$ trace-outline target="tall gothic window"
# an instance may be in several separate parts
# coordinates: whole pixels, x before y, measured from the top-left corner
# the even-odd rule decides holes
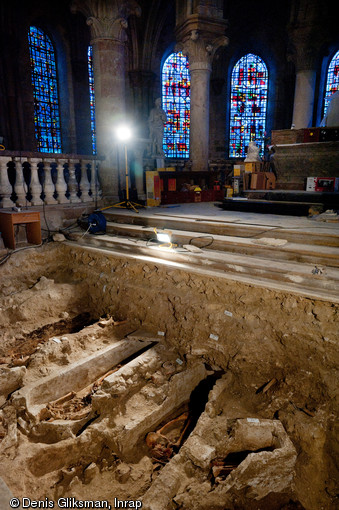
[[[33,87],[35,132],[37,144],[37,148],[38,152],[58,153],[62,152],[61,132],[57,76],[55,52],[51,39],[39,28],[31,26],[28,33],[31,68],[31,74]]]
[[[339,51],[337,51],[330,63],[328,68],[327,77],[326,88],[324,100],[324,115],[326,114],[329,102],[332,95],[339,90]]]
[[[246,149],[251,141],[256,141],[257,145],[261,147],[261,154],[265,145],[263,139],[265,130],[268,92],[268,74],[266,65],[259,56],[252,54],[247,54],[240,59],[235,65],[232,72],[231,81],[230,129],[229,152],[230,157],[246,157]]]
[[[95,109],[95,103],[94,82],[93,61],[92,50],[92,46],[88,46],[88,64],[89,86],[90,106],[91,124],[91,128],[92,150],[93,154],[96,154],[96,132]]]
[[[180,52],[178,53],[172,53],[165,61],[162,70],[162,106],[167,114],[167,120],[164,131],[163,149],[166,157],[171,158],[189,158],[189,140],[190,118],[190,83],[189,64],[187,58]]]

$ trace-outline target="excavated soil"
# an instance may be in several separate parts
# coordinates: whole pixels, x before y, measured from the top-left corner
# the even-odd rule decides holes
[[[130,501],[126,507],[154,510],[178,509],[221,510],[229,509],[284,510],[292,509],[333,510],[338,503],[338,481],[337,387],[339,308],[336,304],[194,273],[144,260],[123,259],[98,250],[54,243],[43,247],[15,254],[1,267],[0,334],[0,475],[15,497],[57,502],[61,498],[106,501],[114,508],[118,500]],[[118,359],[111,354],[115,348],[123,352]]]

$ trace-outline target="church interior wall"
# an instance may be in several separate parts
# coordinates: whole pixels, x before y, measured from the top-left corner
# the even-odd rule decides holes
[[[32,1],[25,4],[21,12],[14,13],[14,7],[4,7],[2,39],[7,51],[2,60],[6,65],[3,71],[2,99],[3,103],[1,129],[9,150],[32,150],[34,145],[34,127],[32,119],[32,88],[29,82],[28,52],[25,32],[27,26],[35,21],[49,29],[56,46],[59,65],[60,93],[64,152],[79,153],[90,152],[90,123],[88,97],[86,57],[86,47],[89,42],[89,31],[82,14],[71,14],[66,1],[53,6]],[[211,86],[210,157],[220,157],[227,152],[229,112],[229,86],[232,67],[241,56],[250,51],[260,55],[267,64],[270,78],[267,129],[288,129],[291,124],[293,106],[294,76],[295,70],[289,62],[288,29],[289,6],[285,3],[278,3],[273,6],[267,1],[256,4],[250,2],[244,8],[235,3],[227,3],[224,8],[225,16],[229,18],[229,46],[220,50],[213,69],[212,80],[225,79],[225,89],[216,96]],[[129,28],[126,74],[127,94],[127,105],[131,115],[135,115],[142,126],[143,137],[147,136],[147,117],[154,101],[161,93],[161,67],[166,52],[175,45],[174,31],[175,15],[174,4],[154,2],[150,5],[141,1],[142,17],[133,19]],[[324,71],[329,55],[322,63],[319,55],[318,81],[317,86],[319,90],[314,116],[316,122],[320,121]],[[11,47],[13,56],[20,47],[20,68],[16,69],[17,59],[7,57]],[[333,28],[330,23],[328,38],[333,37]],[[224,111],[224,122],[220,110]]]

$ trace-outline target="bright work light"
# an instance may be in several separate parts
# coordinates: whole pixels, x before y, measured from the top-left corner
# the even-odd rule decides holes
[[[170,233],[164,232],[156,232],[158,242],[159,241],[165,243],[171,243],[171,238]]]
[[[154,228],[154,231],[157,237],[157,241],[158,241],[165,244],[162,244],[161,247],[163,247],[166,245],[167,248],[171,248],[173,247],[173,243],[171,241],[172,232],[168,230],[163,229],[160,231],[157,230],[157,228]]]
[[[115,130],[116,135],[118,139],[125,142],[129,140],[131,138],[132,134],[132,132],[130,128],[126,125],[119,125]]]

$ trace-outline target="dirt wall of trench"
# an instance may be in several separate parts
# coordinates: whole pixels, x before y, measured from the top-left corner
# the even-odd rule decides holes
[[[215,278],[148,261],[120,258],[113,254],[62,244],[52,244],[41,249],[18,253],[2,268],[1,289],[8,293],[22,291],[42,275],[60,281],[79,283],[77,301],[83,310],[90,311],[94,318],[107,313],[118,319],[131,319],[137,328],[141,325],[155,332],[163,332],[168,343],[173,344],[184,356],[201,356],[210,367],[231,373],[233,382],[229,394],[225,398],[225,406],[231,405],[232,399],[242,401],[242,405],[263,418],[279,418],[297,449],[298,457],[296,468],[296,494],[306,509],[331,508],[335,492],[335,457],[339,458],[335,430],[335,414],[337,407],[336,379],[339,306],[333,303],[266,289],[221,278]]]

